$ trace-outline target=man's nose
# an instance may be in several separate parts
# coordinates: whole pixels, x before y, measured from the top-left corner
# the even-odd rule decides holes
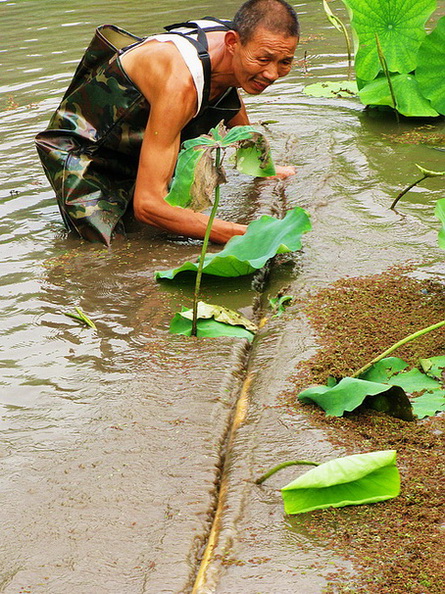
[[[267,66],[264,70],[263,73],[264,78],[272,83],[273,82],[279,78],[278,69],[277,65],[271,62]]]

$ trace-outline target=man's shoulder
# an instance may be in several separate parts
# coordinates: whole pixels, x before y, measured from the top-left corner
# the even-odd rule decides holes
[[[164,87],[170,84],[175,84],[179,92],[180,87],[188,88],[191,82],[191,77],[188,69],[176,47],[172,44],[159,41],[155,39],[151,39],[135,48],[127,55],[122,56],[121,61],[126,72],[135,83],[140,86],[144,86],[147,84],[158,84]]]

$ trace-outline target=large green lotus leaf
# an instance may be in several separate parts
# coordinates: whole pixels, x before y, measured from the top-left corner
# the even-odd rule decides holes
[[[445,361],[445,356],[438,356],[425,359],[420,359],[419,362],[422,368],[426,374],[441,381],[444,377]]]
[[[365,373],[361,377],[361,379],[374,382],[386,383],[390,385],[402,387],[407,393],[418,392],[425,390],[434,390],[440,388],[441,384],[416,368],[409,371],[404,371],[408,365],[401,359],[394,357],[388,357],[375,364]]]
[[[445,249],[445,198],[441,198],[436,203],[434,214],[439,219],[442,224],[442,226],[438,234],[438,242],[440,248]]]
[[[319,97],[333,97],[337,98],[354,97],[358,95],[358,89],[356,81],[327,81],[325,82],[320,82],[311,84],[304,87],[303,93],[310,96]]]
[[[392,390],[388,384],[368,381],[356,378],[346,377],[333,387],[323,386],[316,386],[307,389],[300,393],[298,397],[299,401],[306,403],[314,402],[322,408],[328,416],[341,416],[346,412],[350,412],[354,410],[364,402],[367,398],[386,393],[387,399],[381,400],[377,406],[370,406],[379,410],[386,409],[385,411],[395,415],[400,409],[402,413],[401,419],[412,420],[411,406],[406,395],[399,390]],[[390,399],[395,398],[395,410],[391,410]]]
[[[235,277],[250,274],[256,270],[262,268],[267,261],[277,254],[294,251],[301,248],[301,235],[309,230],[311,226],[309,218],[305,211],[298,206],[288,211],[283,219],[278,219],[265,215],[249,224],[245,235],[232,237],[220,252],[207,254],[204,261],[203,273],[224,277]],[[198,263],[187,262],[175,269],[155,272],[155,279],[173,279],[177,274],[188,271],[197,272]]]
[[[445,115],[445,78],[444,74],[445,70],[445,15],[438,22],[435,28],[426,38],[420,47],[418,55],[418,65],[416,69],[416,78],[419,84],[420,89],[424,96],[430,100],[433,107],[440,113]]]
[[[394,374],[403,370],[409,365],[401,359],[396,357],[387,357],[382,359],[370,367],[365,373],[360,376],[360,378],[368,381],[375,382],[386,383]]]
[[[412,400],[413,413],[420,419],[434,415],[438,412],[445,411],[445,391],[441,390],[435,390],[431,392],[426,392],[420,396]]]
[[[423,96],[420,90],[419,85],[415,77],[409,74],[399,74],[391,76],[391,79],[396,100],[396,107],[398,112],[407,117],[436,117],[439,115],[437,111],[431,107],[430,101]],[[388,83],[385,77],[379,77],[368,84],[360,90],[359,97],[363,104],[368,105],[382,105],[393,106],[393,102]]]
[[[355,40],[358,47],[355,59],[355,69],[358,78],[370,81],[376,77],[381,68],[376,46],[375,33],[379,38],[390,72],[408,73],[416,69],[418,50],[426,35],[424,25],[436,7],[436,0],[343,0],[352,16],[351,25],[355,34]]]
[[[396,463],[396,450],[385,450],[363,454],[357,454],[329,461],[307,472],[281,489],[285,512],[289,514],[297,514],[330,507],[339,507],[383,501],[398,496],[400,492],[400,478]]]
[[[250,343],[253,340],[254,334],[242,326],[236,326],[216,321],[214,318],[209,319],[197,319],[197,337],[203,338],[204,337],[212,338],[225,337],[235,337],[247,339]],[[181,312],[176,314],[173,318],[170,325],[169,333],[191,336],[192,326],[192,320],[182,314],[192,311],[185,309]]]
[[[397,373],[387,380],[390,385],[399,386],[409,393],[418,392],[425,390],[433,390],[441,388],[441,384],[435,380],[415,368],[407,372]]]

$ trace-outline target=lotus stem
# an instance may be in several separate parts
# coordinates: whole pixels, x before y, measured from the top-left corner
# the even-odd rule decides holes
[[[65,314],[66,315],[83,323],[96,330],[97,328],[95,324],[79,307],[75,307],[77,314],[75,314],[71,312],[64,312]]]
[[[429,177],[428,175],[423,176],[423,177],[411,184],[401,192],[398,195],[393,202],[390,207],[390,209],[394,209],[396,205],[400,199],[402,197],[411,189],[415,186]]]
[[[348,60],[348,81],[351,77],[352,69],[352,55],[351,42],[350,37],[346,28],[344,24],[339,17],[333,14],[326,0],[323,0],[323,6],[327,17],[329,21],[333,24],[336,29],[342,33],[345,39],[347,48]]]
[[[428,333],[445,325],[445,320],[427,327],[416,332],[410,335],[399,341],[368,363],[365,365],[352,375],[349,377],[358,377],[364,373],[373,365],[390,354],[398,348],[403,345]]]
[[[377,32],[375,34],[376,43],[379,60],[388,83],[393,104],[393,108],[395,112],[396,116],[397,123],[399,124],[400,122],[399,118],[399,114],[397,110],[397,105],[394,90],[392,83],[391,78],[386,59],[383,52]]]
[[[289,466],[298,465],[307,465],[318,466],[319,464],[315,462],[311,461],[301,460],[296,460],[294,461],[288,461],[277,465],[264,474],[256,480],[255,479],[255,484],[261,484],[267,479],[274,474],[280,470]]]
[[[210,235],[213,223],[219,203],[220,195],[220,188],[218,183],[215,188],[215,192],[214,203],[210,214],[203,241],[200,259],[199,258],[195,287],[193,306],[193,314],[191,336],[197,336],[197,319],[199,295],[202,276],[202,272]],[[221,165],[221,148],[217,146],[215,156],[215,166],[218,172]]]

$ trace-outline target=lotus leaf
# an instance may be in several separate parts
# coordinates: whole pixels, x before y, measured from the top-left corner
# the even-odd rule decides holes
[[[304,403],[316,403],[325,411],[328,416],[341,416],[346,412],[351,412],[364,403],[366,399],[369,406],[407,420],[413,420],[410,401],[402,389],[393,389],[387,383],[373,382],[356,378],[346,377],[333,387],[323,386],[316,386],[307,389],[299,394],[298,399]],[[374,405],[370,397],[375,397],[381,395]]]
[[[396,463],[396,450],[385,450],[363,454],[357,454],[329,461],[307,472],[281,489],[285,512],[289,514],[296,514],[331,507],[339,507],[383,501],[398,496],[400,492],[400,478]]]
[[[437,356],[426,359],[420,359],[419,362],[422,368],[426,374],[440,380],[444,377],[445,361],[445,356]]]
[[[198,208],[193,208],[195,202],[194,189],[195,175],[190,173],[196,170],[203,157],[206,162],[211,156],[204,148],[190,147],[182,150],[179,154],[175,174],[168,195],[164,198],[168,203],[174,206],[179,206],[184,208],[189,207],[198,210]],[[204,202],[208,206],[211,201],[210,197],[214,189],[214,185],[204,199],[198,198],[196,202]],[[207,160],[203,156],[207,155]],[[214,178],[214,174],[210,177]]]
[[[432,392],[426,392],[412,401],[413,411],[416,416],[420,419],[424,418],[428,416],[432,416],[441,411],[445,411],[445,391],[441,390],[435,390]]]
[[[415,368],[409,371],[396,374],[387,380],[390,385],[396,385],[402,388],[408,393],[419,392],[426,390],[435,390],[441,388],[441,384]]]
[[[444,74],[445,70],[445,15],[438,22],[435,28],[425,39],[420,47],[418,55],[418,65],[416,71],[416,78],[419,84],[420,89],[424,96],[430,100],[432,107],[445,116],[445,78]]]
[[[301,248],[301,235],[309,230],[311,226],[309,218],[305,211],[299,207],[295,207],[287,212],[283,219],[278,219],[265,215],[249,224],[245,235],[232,237],[220,252],[207,254],[204,261],[203,273],[224,277],[234,277],[250,274],[256,270],[262,268],[267,261],[277,254],[294,251]],[[197,272],[197,263],[187,262],[175,269],[164,271],[158,271],[154,274],[156,279],[173,279],[177,274],[188,271]]]
[[[396,373],[408,368],[408,364],[401,359],[396,357],[387,357],[372,365],[367,372],[360,376],[360,378],[368,381],[384,383],[388,381],[388,379]]]
[[[320,82],[308,85],[304,87],[303,92],[305,94],[316,97],[352,97],[357,95],[358,91],[357,83],[354,81],[328,81],[324,82]]]
[[[270,157],[270,152],[264,152],[265,148],[261,142],[249,141],[244,141],[243,145],[238,148],[236,152],[236,167],[238,171],[256,177],[265,177],[274,176],[276,173],[275,167]],[[266,159],[261,158],[263,155],[267,155]]]
[[[212,318],[208,319],[197,319],[197,337],[206,337],[210,338],[225,337],[231,337],[246,338],[250,343],[255,335],[244,327],[223,323]],[[172,320],[170,326],[170,332],[174,334],[179,334],[187,336],[191,336],[192,328],[192,319],[193,315],[192,310],[188,310],[184,307],[182,312],[176,314]]]
[[[397,111],[403,115],[409,117],[437,117],[439,114],[431,105],[430,101],[423,96],[418,83],[414,75],[406,74],[391,75],[391,79],[395,96]],[[385,77],[379,77],[362,88],[359,93],[360,100],[366,105],[382,105],[393,106],[393,102],[388,82]]]
[[[351,25],[353,29],[356,47],[358,45],[355,61],[355,68],[357,76],[361,79],[369,81],[373,80],[381,69],[377,51],[375,35],[379,37],[384,55],[390,72],[409,73],[416,68],[418,50],[426,36],[424,25],[436,7],[436,0],[343,0],[351,15]]]
[[[197,315],[199,319],[210,319],[212,318],[219,322],[234,326],[242,326],[254,333],[258,330],[257,326],[247,318],[238,312],[232,310],[223,306],[210,304],[199,301],[197,305]],[[191,320],[193,317],[193,313],[191,309],[189,310],[184,310],[180,313],[183,317]]]
[[[439,246],[443,249],[445,249],[445,198],[437,200],[436,204],[434,214],[439,219],[442,224],[440,231],[439,229],[438,240]]]
[[[216,167],[213,156],[214,151],[218,148],[222,149],[232,147],[236,149],[236,155],[238,169],[243,172],[258,177],[266,177],[275,175],[275,169],[271,156],[269,146],[266,137],[251,126],[235,126],[228,133],[222,123],[218,127],[211,129],[209,135],[204,135],[185,141],[179,154],[174,177],[168,195],[164,198],[169,204],[199,211],[203,210],[212,204],[215,187],[226,181],[225,175],[222,167]]]

